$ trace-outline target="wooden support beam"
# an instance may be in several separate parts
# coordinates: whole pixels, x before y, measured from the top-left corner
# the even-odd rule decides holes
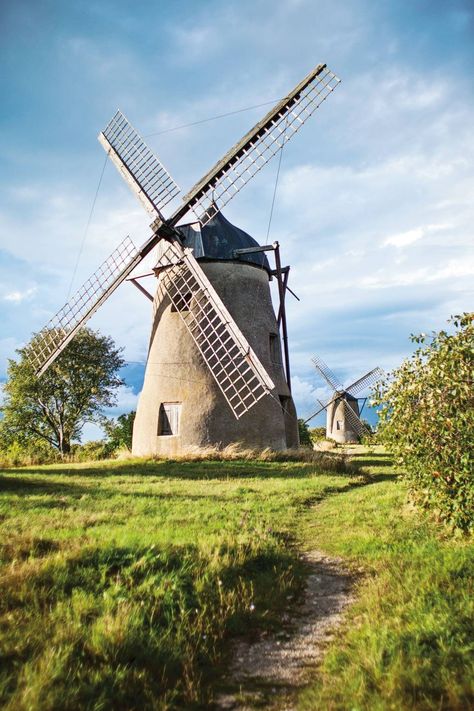
[[[280,256],[279,243],[275,241],[274,247],[276,270],[280,301],[280,307],[279,311],[282,334],[284,353],[286,379],[289,390],[291,394],[291,380],[289,356],[288,340],[286,316],[285,305],[285,290],[284,281],[282,277],[282,273]],[[287,279],[288,272],[285,275]]]
[[[151,301],[153,302],[153,296],[138,282],[135,278],[131,278],[127,280],[129,281],[141,292]]]

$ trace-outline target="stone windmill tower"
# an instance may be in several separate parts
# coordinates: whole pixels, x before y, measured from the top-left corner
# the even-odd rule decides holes
[[[371,434],[360,418],[362,410],[359,406],[359,400],[356,396],[382,376],[382,371],[378,366],[367,373],[345,389],[322,359],[316,356],[312,360],[317,371],[331,388],[334,393],[325,405],[318,400],[320,408],[307,419],[306,423],[326,409],[326,437],[340,443],[358,442],[365,435]]]
[[[187,317],[189,296],[173,304],[162,282],[167,275],[157,267],[158,285],[153,304],[154,319],[143,389],[140,396],[134,428],[133,452],[138,455],[151,453],[175,454],[192,447],[240,442],[252,447],[270,446],[275,449],[299,446],[296,413],[283,365],[278,322],[273,310],[269,281],[275,275],[264,252],[254,239],[231,223],[219,212],[203,227],[197,223],[178,228],[183,236],[183,244],[192,248],[197,261],[273,382],[272,396],[260,399],[245,416],[236,418],[189,334],[181,316]]]
[[[284,304],[289,268],[281,269],[278,243],[261,247],[249,235],[227,222],[220,210],[276,154],[337,86],[340,80],[324,65],[318,65],[217,163],[183,198],[183,203],[166,219],[162,211],[180,190],[122,113],[118,111],[98,139],[138,199],[153,218],[152,235],[138,250],[128,237],[34,339],[30,347],[30,359],[38,375],[45,371],[81,327],[124,280],[129,279],[153,301],[153,323],[143,391],[139,403],[133,437],[133,451],[138,454],[174,454],[195,446],[240,442],[245,446],[269,446],[279,449],[298,444],[295,409],[291,397],[286,322]],[[156,296],[149,295],[133,273],[142,260],[157,247],[157,259],[154,271],[157,278]],[[277,318],[270,299],[269,278],[277,278],[280,302]],[[276,268],[272,270],[264,252],[273,250]],[[286,369],[282,364],[280,326],[282,333]]]

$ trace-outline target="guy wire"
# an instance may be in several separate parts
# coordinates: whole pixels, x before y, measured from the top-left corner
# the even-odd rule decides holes
[[[68,301],[71,294],[72,288],[84,246],[91,222],[92,217],[99,191],[107,163],[108,155],[106,155],[103,165],[99,180],[92,203],[88,218],[84,232],[79,250],[73,271],[72,277],[70,283],[66,301]]]
[[[272,101],[269,101],[255,105],[246,107],[236,110],[213,116],[193,122],[169,128],[159,131],[147,134],[144,137],[146,138],[171,132],[198,125],[215,120],[233,115],[261,107],[276,103],[277,99]]]

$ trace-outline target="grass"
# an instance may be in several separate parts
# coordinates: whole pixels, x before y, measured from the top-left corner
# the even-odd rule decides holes
[[[473,613],[472,578],[474,554],[467,540],[447,538],[443,530],[407,505],[405,491],[383,451],[354,456],[370,472],[370,476],[336,459],[273,461],[269,455],[228,460],[220,455],[208,460],[190,457],[181,461],[118,461],[32,467],[0,472],[0,705],[8,711],[202,708],[210,704],[229,636],[278,626],[282,608],[301,593],[305,574],[299,555],[301,548],[320,549],[345,558],[349,566],[365,571],[358,584],[358,598],[299,703],[302,709],[468,709],[474,702],[471,634]]]
[[[278,614],[289,592],[296,595],[303,581],[303,570],[294,544],[295,524],[301,511],[310,503],[362,481],[361,475],[346,472],[344,461],[337,464],[343,473],[324,473],[316,462],[249,460],[223,461],[134,461],[33,467],[0,473],[0,704],[6,709],[107,709],[188,708],[208,703],[211,680],[229,635],[278,623]]]
[[[463,710],[474,707],[474,583],[474,552],[471,540],[449,538],[445,530],[408,506],[404,487],[394,478],[388,457],[379,451],[372,455],[361,454],[355,458],[373,473],[373,484],[322,501],[313,515],[304,517],[304,539],[332,554],[343,556],[349,564],[365,571],[365,575],[358,587],[358,601],[349,611],[347,622],[330,646],[313,683],[300,698],[299,709],[349,709],[353,711],[398,709],[441,710]]]

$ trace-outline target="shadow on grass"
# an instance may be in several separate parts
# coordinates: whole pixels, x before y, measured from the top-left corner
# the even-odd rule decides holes
[[[0,474],[0,495],[11,493],[29,495],[43,495],[47,494],[62,495],[72,495],[76,497],[86,493],[91,493],[91,488],[75,483],[69,482],[48,481],[44,477],[46,472],[35,470],[26,470],[30,474],[34,473],[37,477],[22,477],[24,470],[18,470],[14,476]]]
[[[383,467],[390,468],[394,466],[393,457],[388,453],[358,452],[351,455],[351,462],[357,467],[374,467],[379,468]]]

